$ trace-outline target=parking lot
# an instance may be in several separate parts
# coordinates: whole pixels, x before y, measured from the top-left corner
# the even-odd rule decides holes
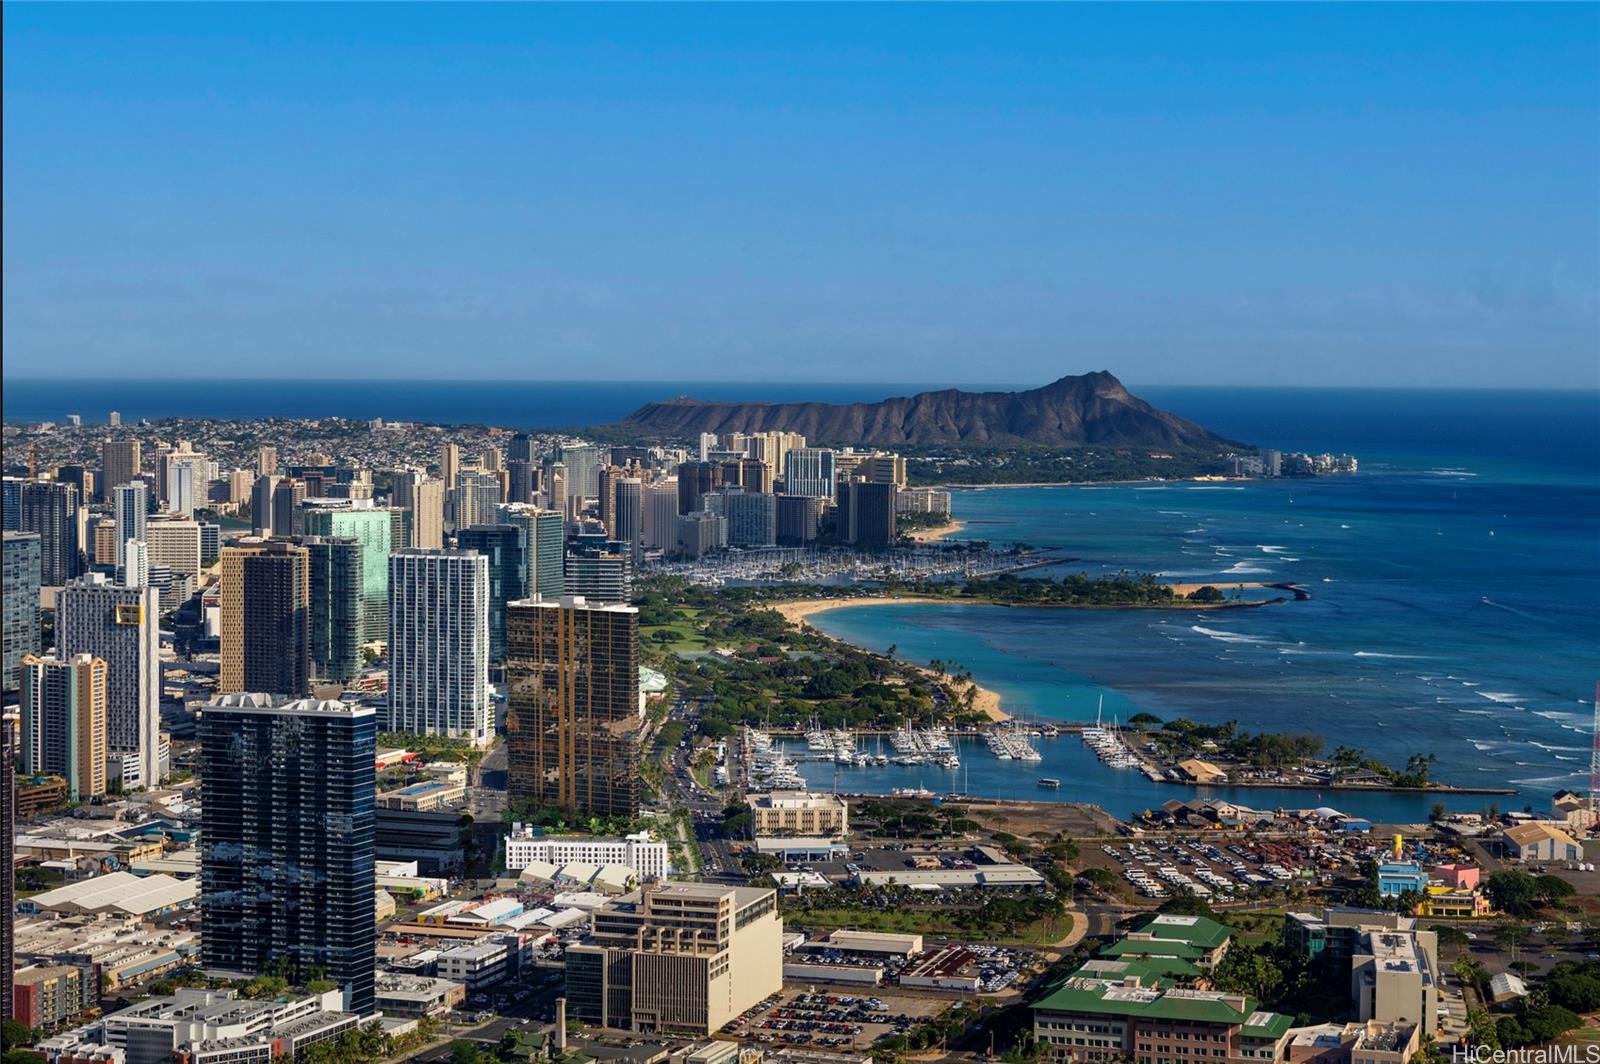
[[[723,1028],[722,1033],[770,1046],[810,1046],[830,1049],[865,1048],[884,1035],[902,1032],[943,1010],[950,1002],[934,998],[895,994],[857,995],[808,990],[787,990]]]

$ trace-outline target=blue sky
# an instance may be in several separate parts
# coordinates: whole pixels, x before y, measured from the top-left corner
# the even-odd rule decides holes
[[[6,376],[72,375],[1033,381],[1104,367],[1135,383],[1594,387],[1600,384],[1600,76],[1600,8],[1594,5],[556,6],[482,5],[89,5],[10,3],[4,6],[4,338]]]

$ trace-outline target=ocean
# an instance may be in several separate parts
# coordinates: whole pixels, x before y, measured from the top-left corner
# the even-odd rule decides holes
[[[1600,393],[1131,387],[1135,394],[1237,440],[1288,450],[1351,452],[1362,461],[1357,475],[1223,485],[1153,484],[960,490],[953,501],[965,538],[1053,547],[1076,559],[1068,570],[1156,572],[1180,581],[1295,581],[1311,590],[1311,601],[1214,612],[1027,610],[966,606],[894,606],[832,611],[814,619],[828,633],[914,661],[955,660],[1029,719],[1081,720],[1146,712],[1276,731],[1309,731],[1397,764],[1417,752],[1433,753],[1435,777],[1461,785],[1515,788],[1515,797],[1454,796],[1444,800],[1454,808],[1545,806],[1554,789],[1586,785],[1600,629]],[[5,381],[5,420],[101,420],[114,408],[127,420],[176,416],[345,416],[542,428],[613,422],[645,402],[681,394],[726,399],[857,401],[923,390],[930,384],[802,384],[219,381]],[[963,770],[806,768],[816,784],[866,790],[918,785],[992,796],[1095,801],[1123,815],[1186,792],[1099,765],[1074,736],[1040,741],[1043,763],[998,762],[979,744],[963,751]],[[1425,818],[1433,795],[1212,789],[1248,805],[1328,805],[1390,823]],[[1038,777],[1061,778],[1060,791],[1039,790]]]
[[[1107,721],[1143,711],[1259,730],[1314,733],[1398,765],[1415,753],[1434,754],[1434,777],[1463,786],[1515,788],[1515,797],[1450,796],[1452,808],[1545,808],[1556,789],[1587,787],[1600,633],[1600,485],[1594,396],[1515,395],[1512,415],[1475,393],[1337,393],[1318,403],[1302,393],[1290,421],[1279,406],[1256,412],[1237,398],[1226,415],[1210,417],[1175,394],[1159,400],[1227,434],[1262,440],[1250,425],[1281,426],[1270,438],[1286,447],[1354,451],[1363,461],[1358,474],[1219,485],[1184,483],[966,490],[954,493],[954,512],[967,526],[957,537],[1058,548],[1074,558],[1062,571],[1151,572],[1181,582],[1291,581],[1310,589],[1310,601],[1219,611],[1082,611],[970,606],[878,606],[823,612],[812,621],[829,634],[913,661],[955,660],[1028,720],[1092,721],[1102,706]],[[1125,814],[1184,793],[1096,762],[1075,736],[1040,741],[1043,763],[1000,762],[979,745],[964,751],[962,773],[913,768],[837,770],[839,787],[871,790],[918,785],[990,796],[1094,801]],[[1213,788],[1208,793],[1265,807],[1326,805],[1391,823],[1425,818],[1435,796]],[[833,766],[808,767],[817,784],[834,785]],[[1060,791],[1038,790],[1040,776],[1062,779]]]

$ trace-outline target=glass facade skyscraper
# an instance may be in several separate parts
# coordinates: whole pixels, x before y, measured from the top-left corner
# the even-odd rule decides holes
[[[371,708],[311,699],[282,701],[260,694],[224,695],[204,707],[199,727],[203,804],[201,846],[202,965],[209,971],[247,975],[283,971],[293,983],[325,977],[343,988],[346,1010],[365,1015],[374,1011],[375,945],[374,894],[376,713]]]
[[[558,808],[576,815],[633,817],[639,813],[642,710],[639,698],[639,611],[631,606],[592,604],[570,595],[559,600],[521,601],[508,607],[508,789],[513,801]]]
[[[529,596],[526,531],[515,524],[478,525],[462,530],[456,535],[460,549],[475,551],[487,558],[489,583],[488,614],[489,653],[491,661],[504,662],[506,655],[506,604]]]
[[[308,508],[302,513],[302,530],[306,535],[353,538],[360,542],[362,554],[362,583],[364,602],[362,617],[364,641],[379,641],[387,638],[388,628],[387,606],[388,598],[388,558],[393,548],[391,539],[392,521],[388,509]]]

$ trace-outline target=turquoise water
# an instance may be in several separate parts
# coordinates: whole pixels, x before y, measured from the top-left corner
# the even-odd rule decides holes
[[[1517,798],[1456,797],[1454,808],[1545,806],[1553,790],[1587,785],[1600,624],[1600,499],[1589,442],[1540,462],[1475,460],[1446,466],[1391,460],[1353,476],[1224,485],[1152,484],[960,491],[953,503],[965,537],[1057,547],[1079,560],[1063,568],[1096,572],[1151,571],[1180,582],[1293,581],[1311,590],[1312,600],[1257,608],[1198,612],[1045,610],[974,606],[886,606],[833,611],[812,618],[827,633],[913,661],[954,659],[1003,696],[1007,710],[1033,719],[1092,720],[1103,696],[1106,718],[1145,711],[1206,721],[1236,720],[1246,729],[1314,733],[1398,764],[1417,751],[1436,754],[1436,777],[1462,786],[1515,787]],[[964,781],[928,769],[841,770],[839,785],[850,790],[921,784],[994,796],[1092,800],[1122,814],[1184,793],[1098,764],[1074,736],[1042,741],[1043,765],[995,761],[981,745],[968,751]],[[1333,806],[1388,821],[1424,817],[1433,797],[1240,789],[1229,796],[1249,805]],[[1057,793],[1036,788],[1041,775],[1064,780]],[[816,783],[833,783],[832,766],[816,766]]]

